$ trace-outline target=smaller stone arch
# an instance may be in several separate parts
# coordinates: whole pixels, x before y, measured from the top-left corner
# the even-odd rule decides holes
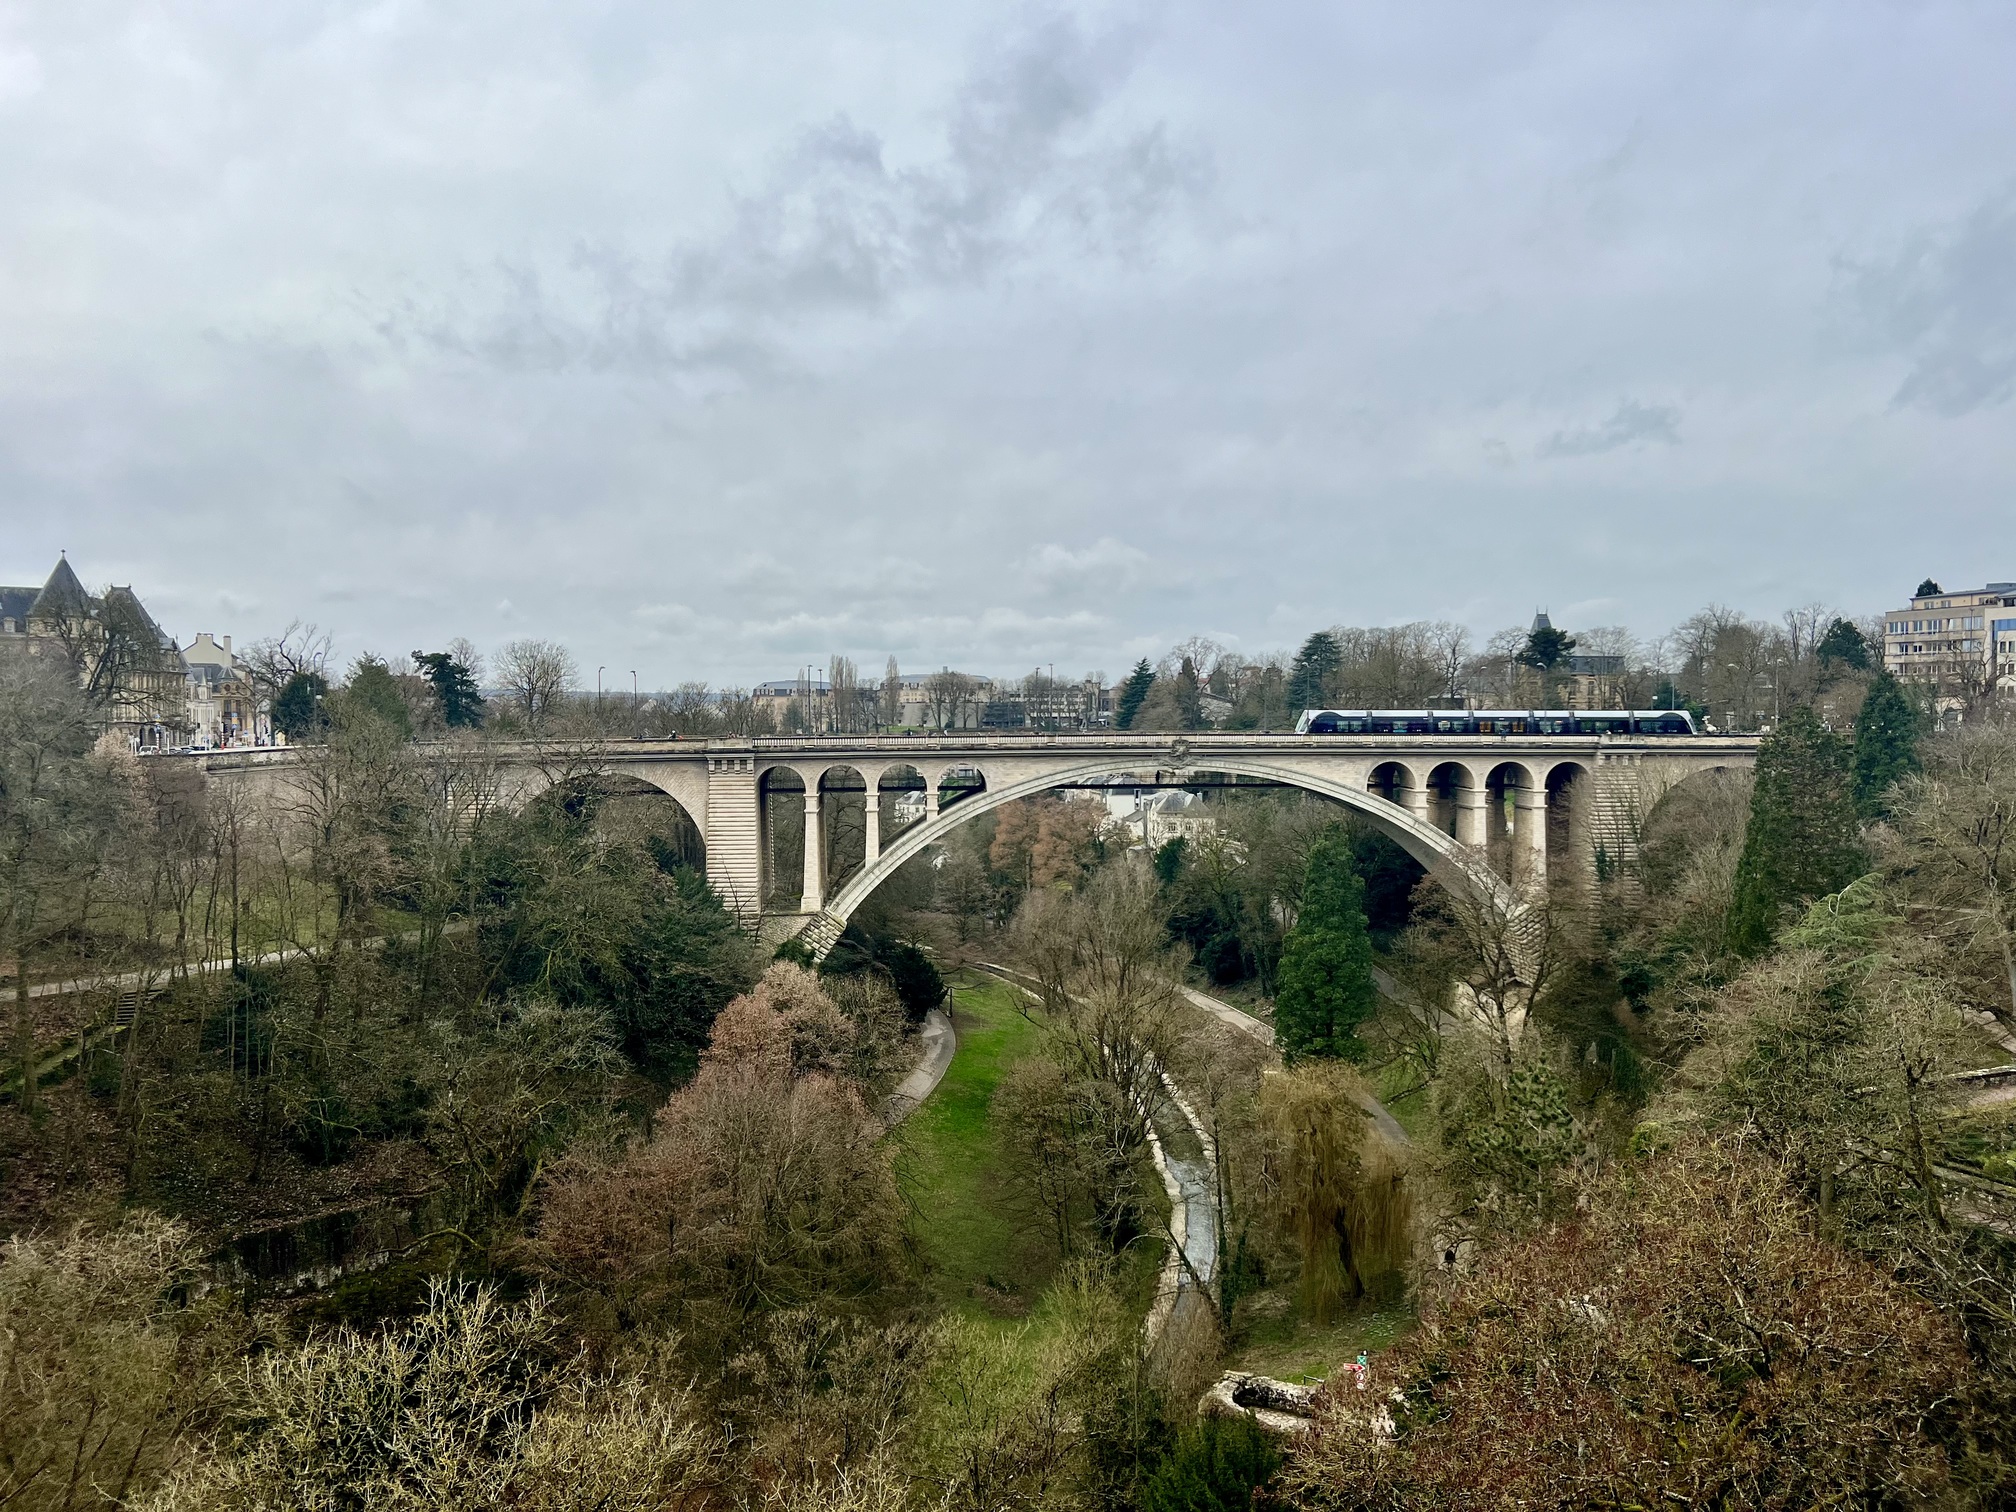
[[[1415,791],[1415,775],[1406,764],[1396,761],[1385,761],[1374,767],[1368,777],[1367,784],[1368,791],[1402,808],[1410,807],[1410,795]]]
[[[823,854],[824,890],[833,887],[859,871],[869,860],[867,841],[869,796],[867,784],[860,770],[851,765],[833,765],[820,773],[818,785],[818,806]]]
[[[757,774],[760,875],[759,886],[764,909],[774,911],[796,910],[803,896],[806,813],[806,784],[803,776],[792,764],[775,763]]]
[[[1546,851],[1550,857],[1567,858],[1585,851],[1589,827],[1589,807],[1593,784],[1589,769],[1578,761],[1560,761],[1549,767],[1546,776]]]
[[[1719,832],[1740,838],[1748,819],[1754,776],[1748,767],[1717,764],[1694,769],[1662,787],[1644,808],[1633,859],[1643,884],[1653,892],[1670,892],[1678,886],[1699,846],[1701,834]]]
[[[1478,845],[1483,793],[1469,767],[1461,761],[1445,760],[1434,766],[1427,775],[1428,822],[1465,845]]]
[[[1544,821],[1545,795],[1532,770],[1523,762],[1507,761],[1496,763],[1486,774],[1483,843],[1491,869],[1510,881],[1522,874],[1520,851],[1533,849],[1533,828]]]
[[[937,806],[939,812],[987,791],[986,775],[976,766],[963,763],[945,769],[940,775],[935,787]]]
[[[905,829],[925,821],[929,814],[932,789],[916,766],[909,763],[898,763],[884,768],[878,773],[876,801],[871,811],[873,816],[870,849],[875,854]]]
[[[704,873],[707,867],[704,833],[686,804],[660,786],[644,778],[625,772],[597,771],[565,777],[534,794],[530,802],[555,805],[574,818],[615,825],[618,831],[642,846],[664,871],[686,866]]]

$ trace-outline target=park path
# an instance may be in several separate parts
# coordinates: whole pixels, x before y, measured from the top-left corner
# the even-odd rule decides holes
[[[1195,1157],[1172,1153],[1149,1117],[1146,1132],[1152,1160],[1169,1201],[1172,1250],[1165,1263],[1145,1328],[1151,1341],[1159,1339],[1176,1309],[1205,1304],[1195,1293],[1199,1285],[1208,1286],[1215,1272],[1218,1255],[1215,1149],[1209,1131],[1164,1070],[1161,1074],[1167,1100],[1198,1141],[1201,1153]],[[1033,1000],[1039,996],[1028,984],[1036,979],[1012,967],[977,961],[973,965],[1002,980]]]
[[[108,989],[121,991],[157,987],[176,979],[229,971],[234,964],[232,957],[224,956],[183,964],[177,963],[113,974],[66,977],[31,984],[27,996],[32,999]],[[295,945],[237,957],[237,964],[245,968],[286,962],[310,956],[312,950]],[[359,949],[379,949],[393,939],[405,944],[421,939],[423,931],[415,929],[395,935],[375,935],[354,942]],[[464,935],[477,922],[466,917],[453,919],[441,926],[442,937]],[[15,986],[9,982],[0,996],[14,996]],[[332,948],[334,940],[315,945],[312,951]]]
[[[1234,1006],[1186,985],[1178,984],[1178,990],[1187,1001],[1238,1031],[1275,1050],[1274,1035],[1271,1026]],[[1356,1094],[1356,1099],[1384,1135],[1398,1147],[1411,1146],[1411,1136],[1383,1104],[1368,1091]],[[1391,985],[1384,973],[1375,973],[1381,979],[1381,989],[1391,995]]]
[[[928,1012],[919,1033],[921,1052],[920,1060],[884,1102],[884,1121],[892,1128],[910,1115],[939,1085],[951,1064],[957,1049],[958,1041],[952,1020],[944,1008],[935,1008]]]

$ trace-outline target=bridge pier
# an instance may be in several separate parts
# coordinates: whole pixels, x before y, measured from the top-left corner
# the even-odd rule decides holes
[[[816,914],[823,908],[825,889],[825,837],[821,814],[821,797],[816,777],[806,781],[804,808],[803,845],[803,877],[799,913]]]
[[[1430,794],[1425,775],[1417,776],[1403,794],[1405,807],[1414,821],[1424,828],[1432,828],[1430,809]]]
[[[1547,794],[1544,787],[1523,785],[1515,789],[1514,862],[1514,880],[1544,881],[1547,871],[1547,833],[1548,813]]]
[[[1486,844],[1486,792],[1473,781],[1455,791],[1456,815],[1456,839],[1460,844],[1482,851]]]
[[[878,783],[871,779],[868,789],[865,816],[864,869],[874,865],[880,854],[880,795]]]

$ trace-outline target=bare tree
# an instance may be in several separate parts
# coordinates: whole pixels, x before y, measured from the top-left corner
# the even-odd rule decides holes
[[[976,699],[978,682],[968,675],[944,669],[928,677],[925,688],[927,708],[936,727],[942,729],[960,727]]]
[[[1900,863],[1917,875],[1931,902],[1946,919],[1959,922],[1968,943],[1989,948],[1999,958],[2008,991],[2006,1001],[1987,1005],[2006,1023],[2016,1027],[2016,733],[2005,727],[1969,723],[1929,741],[1927,771],[1905,780],[1897,827]]]
[[[870,710],[868,703],[860,687],[856,665],[851,658],[834,654],[829,661],[828,693],[829,725],[834,733],[859,733],[866,727]]]
[[[1519,657],[1526,643],[1526,632],[1523,628],[1511,627],[1494,633],[1489,637],[1483,650],[1465,666],[1465,676],[1475,703],[1485,707],[1514,707],[1519,701],[1519,684],[1522,673],[1531,671],[1520,666]]]
[[[520,639],[507,644],[498,654],[495,674],[527,724],[535,731],[544,727],[556,704],[578,684],[579,669],[572,655],[560,643],[539,639]]]
[[[448,654],[466,670],[471,680],[480,685],[485,674],[486,662],[484,656],[468,637],[456,636],[447,645]]]
[[[304,673],[325,676],[332,635],[298,619],[290,622],[281,635],[258,640],[240,656],[252,683],[262,697],[272,699],[297,674]]]
[[[884,729],[896,727],[900,722],[902,711],[902,683],[897,658],[892,654],[887,660],[883,678],[879,688],[878,712],[879,722]]]
[[[1436,661],[1443,696],[1452,700],[1464,693],[1464,670],[1470,654],[1470,641],[1468,629],[1454,622],[1438,621],[1425,626],[1426,639]]]
[[[1015,921],[1015,949],[1039,981],[1051,1054],[1071,1081],[1087,1088],[1083,1118],[1095,1132],[1100,1176],[1094,1201],[1102,1231],[1110,1238],[1119,1232],[1135,1205],[1134,1170],[1147,1145],[1149,1111],[1162,1096],[1162,1070],[1180,1037],[1174,985],[1182,965],[1168,944],[1165,916],[1153,877],[1141,868],[1113,866],[1073,893],[1043,890],[1029,895]]]
[[[1460,875],[1439,868],[1432,887],[1417,895],[1416,916],[1428,949],[1454,979],[1459,1013],[1474,1020],[1488,1034],[1502,1072],[1509,1073],[1516,1060],[1515,1044],[1523,1028],[1530,1004],[1543,994],[1558,961],[1561,908],[1544,881],[1529,880],[1507,887],[1479,887]]]

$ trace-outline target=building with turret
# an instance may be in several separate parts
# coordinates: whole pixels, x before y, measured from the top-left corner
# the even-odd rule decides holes
[[[64,556],[41,586],[0,586],[0,654],[61,658],[72,666],[100,729],[123,732],[136,747],[147,748],[179,744],[187,731],[187,677],[180,647],[157,624],[130,587],[112,586],[99,596],[88,592]]]

